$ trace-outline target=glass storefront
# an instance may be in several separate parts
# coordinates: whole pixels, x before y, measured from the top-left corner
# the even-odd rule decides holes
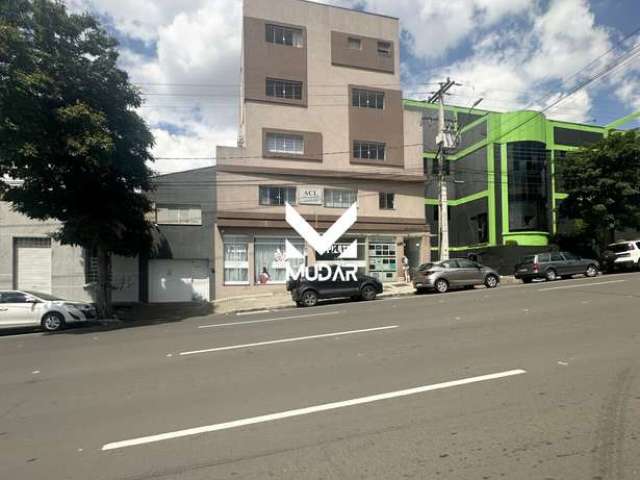
[[[305,243],[302,239],[293,237],[255,237],[254,251],[255,283],[260,284],[285,283],[287,279],[286,268],[287,259],[286,256],[286,239],[300,252],[304,254],[305,250]],[[290,258],[288,261],[290,267],[296,271],[300,265],[304,264],[305,260],[301,259]]]
[[[395,281],[397,277],[396,246],[394,239],[390,237],[376,237],[369,240],[369,274],[377,278],[383,282]]]
[[[240,285],[249,283],[248,270],[249,263],[248,260],[248,238],[243,236],[225,236],[223,240],[224,246],[224,283],[230,285]]]

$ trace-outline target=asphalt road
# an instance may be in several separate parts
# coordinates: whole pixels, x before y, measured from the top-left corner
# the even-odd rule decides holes
[[[245,315],[208,316],[171,323],[111,331],[73,330],[57,335],[32,334],[0,337],[0,479],[192,479],[464,479],[619,480],[640,478],[640,274],[621,275],[456,292]]]

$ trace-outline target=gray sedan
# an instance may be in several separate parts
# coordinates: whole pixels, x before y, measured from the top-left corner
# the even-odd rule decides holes
[[[453,288],[472,288],[476,285],[484,285],[488,288],[494,288],[498,286],[500,282],[500,277],[498,273],[489,267],[480,264],[467,259],[451,259],[435,263],[427,263],[420,265],[413,275],[413,283],[414,287],[418,293],[428,290],[434,290],[440,293],[444,293]]]

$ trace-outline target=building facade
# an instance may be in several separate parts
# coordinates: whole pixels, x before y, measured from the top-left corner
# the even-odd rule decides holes
[[[204,301],[214,299],[213,248],[213,231],[215,220],[215,166],[157,176],[153,180],[155,188],[149,195],[155,206],[148,218],[155,224],[153,231],[154,245],[149,253],[135,258],[113,256],[111,278],[113,301],[117,303],[147,302],[152,303]],[[60,222],[34,220],[14,211],[8,202],[0,201],[0,289],[23,289],[53,294],[66,299],[93,301],[95,297],[96,266],[94,257],[84,249],[61,244],[51,237],[60,227]]]
[[[572,123],[547,119],[541,112],[523,111],[502,113],[447,106],[445,110],[445,120],[457,126],[461,130],[460,145],[447,158],[449,177],[449,223],[451,252],[455,257],[473,253],[481,254],[487,262],[499,268],[504,265],[504,273],[511,273],[514,258],[529,250],[536,250],[548,246],[554,234],[562,228],[563,220],[559,215],[559,205],[566,196],[562,188],[561,173],[556,171],[556,160],[570,152],[599,141],[608,133],[607,127]],[[405,100],[405,109],[422,113],[423,123],[425,172],[434,172],[438,107],[425,102]],[[426,216],[433,232],[438,232],[438,196],[437,181],[434,175],[426,184],[425,195]],[[434,236],[433,247],[437,257],[437,236]]]
[[[215,243],[216,298],[235,296],[257,291],[282,290],[287,277],[282,258],[286,239],[306,254],[306,263],[336,262],[337,251],[318,256],[285,222],[285,203],[289,203],[318,231],[326,230],[355,202],[358,206],[358,221],[337,245],[358,241],[358,267],[386,282],[397,279],[404,254],[414,265],[429,258],[430,240],[424,214],[421,113],[403,109],[400,81],[398,19],[298,0],[244,0],[240,133],[237,147],[218,147],[216,171],[217,217]]]

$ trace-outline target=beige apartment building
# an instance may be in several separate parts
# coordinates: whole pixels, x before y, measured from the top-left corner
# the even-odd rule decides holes
[[[306,254],[306,263],[336,262],[341,246],[358,240],[358,268],[387,282],[397,281],[402,274],[402,258],[406,255],[414,266],[429,259],[430,238],[425,219],[421,113],[403,110],[400,85],[399,26],[398,19],[300,0],[244,0],[240,132],[237,147],[218,147],[216,175],[215,296],[220,298],[283,288],[286,278],[283,256],[286,239]],[[338,243],[335,250],[320,256],[285,222],[285,203],[290,203],[319,233],[327,229],[356,201],[358,206],[358,221]]]

